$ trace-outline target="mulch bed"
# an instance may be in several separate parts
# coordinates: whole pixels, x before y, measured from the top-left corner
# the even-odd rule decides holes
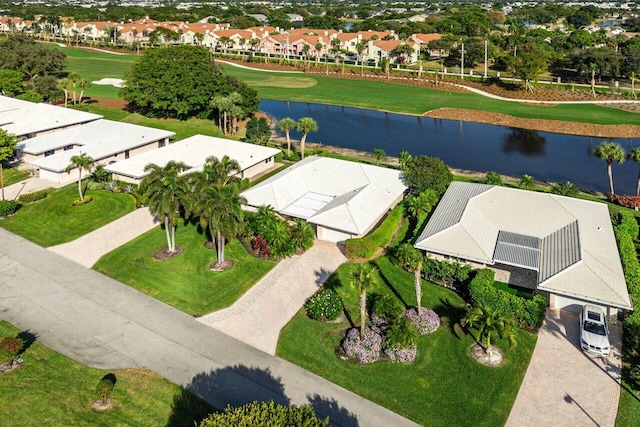
[[[235,262],[230,260],[226,260],[222,263],[220,263],[216,261],[212,263],[211,263],[209,267],[211,271],[222,271],[227,270],[231,268],[235,265]]]
[[[161,261],[166,261],[172,259],[176,257],[180,254],[182,253],[183,249],[182,247],[176,247],[174,252],[169,252],[168,248],[164,247],[158,251],[154,254],[154,258]]]

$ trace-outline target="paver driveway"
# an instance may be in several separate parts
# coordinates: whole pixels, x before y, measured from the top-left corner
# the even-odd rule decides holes
[[[614,426],[617,412],[620,389],[621,357],[621,333],[619,324],[610,324],[610,341],[612,348],[610,356],[605,359],[583,353],[579,346],[579,315],[561,310],[547,310],[546,318],[539,332],[538,340],[529,366],[506,425],[510,427],[537,426]]]

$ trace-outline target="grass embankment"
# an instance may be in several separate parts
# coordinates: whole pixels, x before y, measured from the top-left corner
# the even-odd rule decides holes
[[[350,320],[332,324],[314,321],[307,318],[303,309],[298,312],[281,333],[277,351],[277,355],[421,424],[431,426],[504,425],[514,401],[527,368],[536,340],[535,336],[522,330],[517,333],[518,346],[512,348],[502,339],[496,345],[505,350],[506,363],[498,368],[482,366],[469,356],[469,347],[475,342],[471,336],[457,338],[452,328],[465,312],[466,305],[458,295],[446,289],[429,284],[423,284],[423,306],[432,308],[442,317],[443,324],[436,333],[419,339],[417,361],[410,365],[381,362],[370,365],[360,365],[341,360],[334,352],[344,335],[345,328],[360,324],[358,294],[349,284],[350,264],[343,264],[324,286],[333,286],[341,296]],[[415,305],[413,275],[392,265],[387,257],[383,256],[372,263],[380,270],[378,284],[372,293],[396,295],[405,305]]]
[[[124,425],[147,426],[192,426],[215,409],[183,389],[152,372],[141,368],[107,371],[86,367],[44,346],[36,341],[20,356],[24,361],[23,365],[13,372],[0,374],[0,386],[2,401],[0,408],[0,424],[13,427],[41,425],[69,426],[74,425],[109,426]],[[90,407],[96,399],[96,386],[102,377],[109,373],[114,374],[117,380],[111,396],[113,410],[102,413],[93,412]],[[0,321],[0,337],[9,335],[14,336],[21,331],[4,321]]]
[[[165,231],[159,226],[104,256],[95,264],[94,269],[191,315],[201,315],[230,306],[276,264],[270,261],[259,260],[248,254],[242,245],[236,240],[229,242],[225,249],[225,259],[234,261],[235,265],[228,270],[217,272],[210,271],[209,265],[216,260],[216,251],[205,248],[206,234],[198,232],[198,226],[190,225],[179,226],[176,233],[176,245],[184,249],[181,254],[169,261],[159,261],[152,257],[157,251],[166,246]]]
[[[94,199],[89,203],[79,206],[72,206],[73,201],[78,199],[77,184],[71,184],[59,189],[49,189],[47,198],[34,203],[23,205],[15,215],[0,221],[0,226],[37,244],[46,247],[68,242],[99,228],[135,210],[135,200],[131,195],[106,191],[89,191],[84,195],[89,195]]]

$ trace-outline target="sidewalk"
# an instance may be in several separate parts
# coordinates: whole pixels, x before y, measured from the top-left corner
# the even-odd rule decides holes
[[[44,179],[31,177],[11,185],[4,188],[5,196],[5,200],[12,200],[16,199],[21,195],[49,188],[59,188],[63,185]]]

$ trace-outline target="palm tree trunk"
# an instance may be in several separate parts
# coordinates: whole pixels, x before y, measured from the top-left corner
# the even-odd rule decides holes
[[[419,317],[421,314],[421,294],[422,296],[421,287],[421,268],[416,268],[414,272],[414,280],[416,296],[417,304],[417,311]]]
[[[224,238],[219,230],[217,233],[217,239],[218,263],[221,267],[223,265],[225,261],[224,256]]]
[[[2,162],[0,162],[0,185],[2,196],[2,201],[6,200],[5,199],[4,184],[3,173],[3,169]],[[639,184],[640,186],[640,182],[639,180]]]
[[[79,173],[78,180],[78,186],[79,196],[81,201],[84,200],[82,192],[81,182],[82,178],[81,174],[82,170],[82,168],[78,168]]]
[[[612,196],[616,193],[614,193],[614,189],[612,173],[612,169],[611,162],[608,162],[608,175],[609,179],[610,191],[611,196]]]
[[[227,134],[228,122],[227,113],[228,112],[224,111],[224,115],[223,132],[225,134]]]
[[[291,143],[290,140],[290,131],[287,129],[285,133],[286,134],[287,146],[287,156],[289,156],[291,155],[290,150]]]
[[[360,296],[361,328],[361,339],[365,339],[366,317],[366,292],[361,292]]]
[[[164,221],[166,238],[167,240],[167,247],[169,252],[172,252],[171,242],[171,238],[169,226],[169,219],[168,215],[165,215]]]
[[[69,107],[68,106],[68,92],[65,88],[64,92],[65,96],[65,108]]]
[[[490,358],[492,355],[491,338],[491,334],[487,334],[486,347],[487,345],[487,352]]]
[[[300,141],[301,157],[303,159],[304,159],[305,147],[305,143],[307,134],[305,133],[303,133],[303,134]]]
[[[176,251],[175,238],[176,225],[172,225],[171,230],[171,245],[172,249],[171,250],[172,253]]]
[[[595,70],[592,70],[591,73],[591,91],[594,98],[596,97],[595,88]]]

